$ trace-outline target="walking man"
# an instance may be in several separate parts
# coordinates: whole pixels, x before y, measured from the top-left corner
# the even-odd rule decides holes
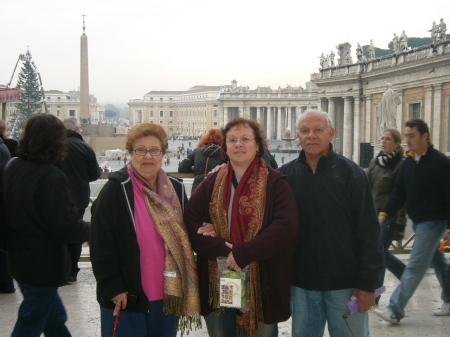
[[[68,177],[72,196],[78,209],[79,216],[82,220],[86,208],[89,204],[90,196],[90,191],[89,182],[97,180],[101,174],[101,170],[98,164],[94,151],[91,146],[84,141],[81,135],[81,130],[78,118],[74,117],[70,117],[64,120],[64,124],[68,130],[68,134],[65,140],[68,145],[68,155],[61,163],[61,169]],[[71,262],[71,273],[68,279],[73,282],[77,280],[77,275],[79,271],[78,263],[82,249],[82,244],[69,244],[69,250]]]
[[[437,250],[442,237],[450,238],[449,222],[450,218],[450,159],[434,148],[430,141],[430,135],[428,126],[422,119],[412,119],[406,122],[405,133],[405,140],[410,151],[404,162],[394,190],[379,216],[380,224],[384,222],[389,214],[395,213],[406,203],[407,213],[413,222],[413,227],[415,234],[414,244],[412,248],[409,264],[403,272],[400,283],[391,296],[389,305],[382,309],[375,310],[376,314],[387,322],[398,323],[405,317],[405,307],[420,283],[430,265],[435,269],[436,276],[442,289],[444,288],[448,270],[448,263],[443,253]],[[444,303],[434,314],[438,316],[445,315],[450,315],[450,297],[442,293],[441,297]]]
[[[302,148],[299,158],[281,167],[280,171],[288,176],[288,181],[294,193],[300,214],[298,235],[299,241],[294,255],[292,287],[292,337],[323,337],[326,323],[331,337],[369,337],[368,311],[375,303],[374,287],[383,268],[383,252],[378,241],[380,232],[375,205],[368,180],[363,170],[354,162],[334,152],[331,145],[335,132],[327,113],[309,109],[301,115],[298,124],[298,135]],[[347,303],[351,301],[351,296],[355,296],[359,302],[359,312],[344,319],[349,310]]]

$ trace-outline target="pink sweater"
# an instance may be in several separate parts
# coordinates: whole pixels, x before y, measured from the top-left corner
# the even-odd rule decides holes
[[[163,299],[164,274],[164,264],[165,256],[164,241],[155,226],[151,216],[148,211],[145,202],[143,190],[143,182],[136,178],[132,172],[128,171],[132,182],[134,194],[134,215],[137,239],[140,250],[140,258],[141,280],[144,291],[149,300],[152,301]]]

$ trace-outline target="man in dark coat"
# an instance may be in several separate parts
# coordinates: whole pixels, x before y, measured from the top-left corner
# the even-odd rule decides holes
[[[13,278],[9,275],[8,271],[7,262],[7,257],[5,252],[0,252],[0,293],[11,293],[15,292],[14,284],[13,282]],[[0,137],[0,165],[1,164],[7,161],[11,158],[10,152],[5,144],[4,145],[3,137]],[[0,119],[0,136],[4,135],[6,132],[6,126],[4,121]]]
[[[96,158],[95,153],[91,146],[84,141],[81,135],[81,130],[78,118],[74,117],[70,117],[64,120],[64,124],[68,130],[68,135],[65,140],[68,145],[68,155],[64,161],[60,163],[61,170],[68,176],[72,196],[78,209],[79,215],[82,220],[86,208],[89,204],[90,196],[90,191],[89,182],[97,180],[100,177],[101,171]],[[69,248],[71,263],[71,274],[69,280],[76,281],[79,270],[78,263],[81,254],[82,244],[69,244]]]

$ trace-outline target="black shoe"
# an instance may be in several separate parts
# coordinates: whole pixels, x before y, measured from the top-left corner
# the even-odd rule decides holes
[[[14,293],[16,290],[14,287],[6,290],[0,290],[0,293],[8,294],[10,293]]]
[[[393,239],[393,240],[398,241],[403,240],[404,236],[404,232],[395,232]]]

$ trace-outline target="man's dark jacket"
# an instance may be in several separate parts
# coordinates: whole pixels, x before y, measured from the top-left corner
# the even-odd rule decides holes
[[[426,153],[422,155],[418,163],[410,154],[404,161],[397,181],[396,187],[391,195],[389,200],[383,210],[388,215],[398,210],[406,201],[407,213],[413,222],[418,223],[426,221],[441,220],[447,220],[448,224],[448,228],[450,228],[450,159],[430,144]]]
[[[67,176],[69,180],[71,193],[79,210],[84,210],[89,205],[90,191],[89,182],[97,180],[101,176],[101,171],[96,158],[95,153],[91,146],[84,141],[81,135],[74,131],[68,129],[68,135],[65,140],[68,145],[68,155],[60,164],[61,169]]]
[[[375,283],[378,279],[383,267],[383,253],[379,240],[380,230],[375,205],[369,183],[365,173],[356,163],[332,151],[330,146],[330,153],[320,158],[315,173],[307,163],[304,151],[300,153],[299,158],[284,165],[279,170],[286,175],[295,196],[299,211],[299,241],[294,256],[292,285],[312,291],[328,291],[354,288],[369,292],[374,292]]]

